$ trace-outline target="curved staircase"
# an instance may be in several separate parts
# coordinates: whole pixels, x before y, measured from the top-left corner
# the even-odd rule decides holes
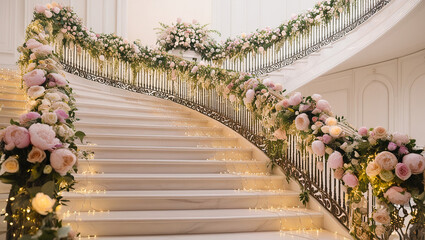
[[[75,175],[78,182],[75,192],[63,194],[70,202],[62,214],[65,222],[71,225],[83,238],[114,239],[233,239],[343,239],[343,237],[322,229],[323,223],[323,213],[306,208],[298,201],[298,192],[289,189],[284,176],[271,174],[268,159],[244,139],[222,125],[198,113],[171,102],[102,85],[68,74],[69,79],[76,95],[79,122],[76,127],[86,132],[88,144],[79,147],[95,151],[94,159],[79,161],[79,174]]]

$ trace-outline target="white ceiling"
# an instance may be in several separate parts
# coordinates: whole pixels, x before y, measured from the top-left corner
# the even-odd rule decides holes
[[[342,71],[385,61],[397,58],[425,49],[425,1],[422,1],[412,13],[401,21],[394,27],[380,38],[348,60],[342,63],[324,75]],[[347,37],[351,37],[348,34]]]

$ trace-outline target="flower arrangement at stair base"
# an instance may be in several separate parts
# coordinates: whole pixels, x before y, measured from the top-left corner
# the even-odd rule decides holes
[[[78,137],[82,141],[84,134],[76,131],[74,126],[76,109],[74,97],[59,63],[50,44],[52,40],[48,30],[49,26],[36,21],[28,26],[26,34],[26,43],[19,49],[22,54],[19,61],[24,83],[27,93],[30,107],[29,112],[21,115],[18,121],[11,120],[11,125],[1,131],[0,146],[1,162],[0,179],[3,183],[11,184],[11,188],[5,214],[8,229],[6,239],[73,239],[77,234],[68,226],[63,226],[60,218],[62,205],[66,202],[59,192],[72,190],[75,182],[72,172],[76,170],[77,157],[84,153],[78,151],[75,141]],[[45,14],[49,15],[51,11],[60,11],[60,5],[54,5],[49,8],[45,8]]]
[[[416,150],[415,141],[406,136],[395,133],[389,135],[381,126],[374,129],[361,128],[357,131],[345,131],[342,126],[348,127],[343,118],[333,117],[330,104],[319,95],[304,97],[299,93],[295,93],[290,96],[282,97],[284,91],[283,86],[270,80],[261,80],[249,74],[229,71],[201,63],[187,61],[158,50],[149,50],[136,42],[130,43],[114,35],[98,35],[86,29],[70,8],[64,8],[50,15],[42,11],[35,14],[35,19],[41,23],[51,26],[53,38],[59,43],[72,44],[89,52],[94,58],[99,57],[101,61],[113,61],[117,59],[128,62],[135,72],[142,68],[154,71],[167,72],[171,81],[179,78],[189,82],[194,87],[198,86],[207,89],[214,89],[232,102],[243,105],[262,121],[266,136],[273,148],[282,149],[282,156],[285,150],[283,146],[288,134],[299,136],[305,146],[317,155],[325,158],[328,166],[333,169],[333,176],[345,184],[348,194],[348,203],[352,208],[351,234],[357,239],[384,239],[393,230],[402,231],[405,216],[401,216],[398,210],[404,209],[403,204],[412,204],[412,212],[406,212],[406,216],[411,216],[410,224],[416,229],[423,229],[425,221],[423,200],[424,196],[423,173],[423,150]],[[369,184],[373,187],[373,194],[380,202],[370,217],[365,209],[364,194]],[[270,156],[273,161],[279,157]],[[318,169],[324,162],[318,162]],[[334,3],[337,1],[327,1],[327,3]]]
[[[176,24],[167,25],[160,22],[161,27],[163,27],[159,29],[157,43],[163,51],[178,50],[180,49],[185,50],[191,50],[195,52],[200,54],[204,59],[210,59],[212,55],[216,55],[222,53],[222,48],[208,35],[211,33],[215,33],[220,34],[216,31],[206,29],[207,25],[201,25],[197,20],[193,20],[192,24],[185,22],[184,23],[179,17]]]

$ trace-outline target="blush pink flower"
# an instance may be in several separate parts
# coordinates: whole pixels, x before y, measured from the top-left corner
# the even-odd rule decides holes
[[[21,124],[25,124],[26,122],[34,120],[39,118],[42,116],[39,113],[35,112],[27,112],[29,113],[22,114],[19,119]]]
[[[59,87],[63,87],[67,85],[67,82],[65,78],[60,74],[54,73],[50,73],[47,77],[48,81],[49,79],[49,85],[51,82],[55,83],[54,85]]]
[[[337,168],[336,170],[335,168],[334,174],[334,178],[339,179],[339,180],[343,178],[341,177],[343,177],[345,172],[343,168]]]
[[[316,104],[316,108],[324,112],[329,113],[331,112],[331,107],[328,101],[324,100],[325,99],[320,99]]]
[[[394,186],[390,188],[384,193],[384,197],[388,199],[391,203],[401,205],[405,205],[410,201],[411,195],[411,194],[404,189],[400,187],[396,186]]]
[[[194,66],[191,71],[191,73],[196,73],[198,70],[198,66]]]
[[[50,54],[52,54],[53,50],[53,48],[51,46],[47,45],[42,45],[42,46],[35,48],[32,50],[37,57],[45,57],[49,55]]]
[[[342,168],[343,166],[343,157],[341,153],[337,151],[335,151],[329,156],[328,160],[328,164],[330,168],[335,169]]]
[[[43,84],[46,80],[45,74],[46,74],[44,70],[39,69],[35,69],[27,73],[23,76],[23,79],[27,87],[37,86]]]
[[[333,138],[329,135],[328,134],[324,134],[322,137],[322,139],[323,143],[328,144],[332,141]]]
[[[56,135],[52,127],[48,125],[44,124],[37,123],[30,126],[29,130],[31,141],[31,143],[36,147],[42,150],[48,150],[50,151],[54,149],[57,145],[62,143],[56,137]]]
[[[323,142],[319,140],[315,140],[314,142],[313,140],[312,147],[313,153],[319,156],[324,156],[325,152],[325,146]]]
[[[255,95],[255,91],[252,89],[248,89],[250,90],[247,90],[246,94],[246,98],[247,102],[251,103],[254,99]]]
[[[56,149],[51,153],[50,157],[50,161],[52,168],[62,176],[66,175],[67,172],[73,167],[76,162],[76,156],[68,149]]]
[[[35,11],[38,13],[45,13],[43,12],[47,9],[46,6],[38,4],[35,6]]]
[[[393,142],[394,142],[399,146],[404,145],[410,142],[410,140],[408,136],[409,135],[403,134],[401,134],[397,132],[396,132],[392,134],[392,138],[391,138]]]
[[[308,117],[305,113],[301,113],[303,114],[298,115],[295,120],[295,125],[298,130],[303,131],[308,131],[309,129],[309,127],[310,121]]]
[[[397,144],[393,142],[391,142],[387,145],[389,146],[387,147],[389,151],[393,151],[397,148]]]
[[[297,92],[295,93],[290,97],[288,101],[289,105],[294,106],[295,106],[301,103],[302,99],[302,96],[300,92]]]
[[[282,99],[282,105],[284,108],[288,108],[290,106],[289,101],[288,99],[284,99],[283,101]]]
[[[34,39],[30,39],[26,42],[26,46],[28,49],[32,49],[37,48],[43,45],[43,44],[38,41]]]
[[[425,157],[419,154],[414,153],[410,153],[410,154],[405,155],[402,160],[403,163],[408,166],[412,173],[413,174],[420,174],[424,172],[425,168]]]
[[[404,146],[400,146],[399,151],[398,151],[400,155],[405,155],[409,153],[408,148]]]
[[[410,169],[406,164],[402,163],[398,163],[396,166],[395,171],[397,177],[404,181],[408,179],[411,175],[412,173]]]
[[[286,134],[285,130],[279,129],[278,129],[273,133],[274,134],[272,135],[278,139],[282,140],[286,139]]]
[[[5,134],[3,139],[5,143],[5,149],[9,151],[14,149],[15,147],[18,148],[24,148],[30,145],[30,135],[27,129],[23,127],[19,127],[15,125],[10,125],[12,126],[8,126],[5,130]]]
[[[387,151],[383,151],[376,156],[375,161],[383,170],[393,170],[398,162],[397,157],[392,153]]]
[[[311,96],[313,100],[317,102],[318,101],[323,98],[322,97],[320,94],[314,94]]]
[[[57,115],[58,120],[62,123],[64,123],[67,118],[68,120],[69,116],[65,111],[61,109],[58,109],[53,112]]]
[[[358,179],[354,174],[350,173],[346,173],[342,178],[342,179],[347,186],[352,188],[357,186],[358,184]]]

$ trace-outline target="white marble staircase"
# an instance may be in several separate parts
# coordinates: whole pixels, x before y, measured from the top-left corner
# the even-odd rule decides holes
[[[271,175],[268,158],[238,135],[220,124],[198,113],[171,102],[140,94],[132,93],[88,81],[72,75],[67,75],[76,94],[78,111],[76,116],[82,120],[77,123],[77,128],[86,132],[89,144],[79,146],[96,151],[94,158],[88,161],[80,159],[76,191],[63,194],[70,202],[63,212],[64,222],[80,232],[82,239],[95,238],[103,240],[134,239],[149,240],[210,239],[236,240],[265,239],[345,239],[338,235],[322,229],[324,225],[324,213],[304,207],[298,200],[298,192],[289,188],[283,175]],[[6,105],[2,108],[10,110],[0,116],[16,116],[19,111]],[[2,200],[7,196],[2,193]],[[11,83],[3,81],[2,85]]]

